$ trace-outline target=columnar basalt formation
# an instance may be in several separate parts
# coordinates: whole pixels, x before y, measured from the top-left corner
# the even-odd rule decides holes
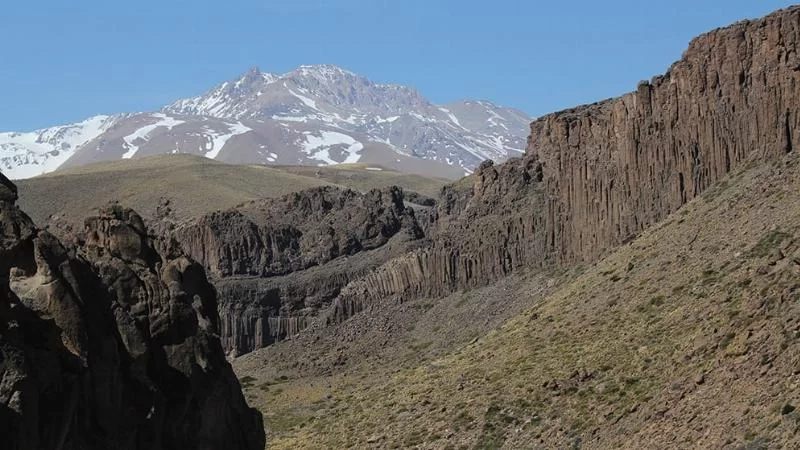
[[[245,353],[293,335],[306,327],[310,318],[337,296],[342,287],[413,247],[424,236],[413,209],[406,207],[402,190],[395,187],[363,193],[331,187],[310,189],[275,199],[268,199],[249,203],[228,211],[213,213],[177,230],[174,235],[186,252],[202,264],[213,277],[220,297],[221,338],[226,351],[233,355]]]
[[[355,279],[342,290],[325,317],[327,324],[345,320],[371,303],[389,298],[403,299],[444,296],[454,291],[482,286],[491,283],[523,266],[546,266],[553,263],[546,252],[545,219],[537,213],[544,208],[542,181],[542,166],[534,156],[521,159],[513,159],[504,164],[496,166],[489,161],[482,164],[471,178],[443,188],[436,211],[431,212],[436,225],[429,229],[425,246],[392,260],[365,276]]]
[[[218,322],[214,290],[200,266],[181,254],[174,242],[156,242],[145,233],[142,221],[134,212],[115,206],[88,220],[84,239],[79,247],[68,251],[48,232],[36,229],[31,220],[15,206],[16,188],[0,174],[0,431],[5,449],[132,449],[221,448],[262,449],[265,441],[260,413],[247,407],[239,385],[225,357],[217,335]]]
[[[670,214],[728,174],[752,161],[773,158],[794,150],[800,118],[800,7],[794,7],[755,21],[745,21],[698,37],[665,75],[640,83],[636,91],[615,99],[551,114],[532,123],[526,155],[496,166],[487,160],[473,175],[443,188],[437,201],[409,211],[398,189],[363,195],[324,187],[211,215],[177,235],[184,248],[212,274],[222,295],[223,339],[226,348],[240,354],[294,333],[295,325],[271,328],[269,318],[305,318],[296,322],[298,330],[329,305],[322,318],[327,324],[343,321],[373,303],[385,300],[447,295],[453,291],[487,285],[522,267],[542,267],[592,262]]]
[[[488,284],[522,266],[565,265],[593,261],[668,215],[732,171],[750,162],[791,152],[800,135],[800,54],[800,8],[794,7],[755,21],[746,21],[699,36],[665,75],[640,83],[636,91],[618,98],[548,115],[532,123],[527,151],[522,159],[511,160],[497,167],[485,163],[477,170],[469,187],[464,180],[444,189],[438,203],[435,225],[426,229],[431,245],[395,260],[345,287],[326,317],[328,322],[342,321],[372,302],[388,298],[443,295],[455,290]]]
[[[761,20],[741,22],[703,35],[693,40],[681,59],[663,75],[641,83],[636,91],[619,98],[546,116],[532,124],[527,152],[538,156],[543,163],[548,201],[548,229],[552,244],[549,249],[562,262],[591,261],[607,250],[625,241],[666,216],[747,161],[774,157],[791,151],[800,136],[800,54],[800,9],[796,7],[772,14]]]

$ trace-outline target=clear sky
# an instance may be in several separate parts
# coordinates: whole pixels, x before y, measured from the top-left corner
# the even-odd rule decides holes
[[[607,0],[538,1],[530,0],[263,0],[259,1],[109,0],[9,0],[3,4],[0,28],[0,131],[22,131],[81,120],[93,114],[153,110],[178,98],[197,94],[256,65],[268,72],[283,73],[301,64],[333,63],[377,81],[412,85],[433,101],[442,103],[463,98],[486,99],[536,115],[633,91],[637,82],[665,71],[695,35],[741,19],[758,17],[792,3],[778,0],[677,0],[661,1]]]

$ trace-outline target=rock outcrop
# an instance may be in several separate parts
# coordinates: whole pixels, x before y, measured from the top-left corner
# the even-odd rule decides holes
[[[522,266],[566,265],[589,262],[638,235],[730,173],[754,161],[773,158],[792,151],[800,135],[800,7],[792,7],[756,21],[746,21],[699,36],[665,75],[640,83],[636,91],[614,99],[548,115],[532,123],[526,155],[497,167],[485,162],[472,177],[471,187],[463,180],[444,189],[438,203],[435,225],[426,228],[431,245],[392,261],[344,288],[327,317],[328,322],[338,322],[361,310],[366,304],[383,299],[446,294],[455,290],[488,284]]]
[[[411,238],[419,238],[421,233],[411,210],[404,207],[402,190],[395,187],[384,190],[374,190],[364,194],[332,187],[321,187],[290,194],[278,199],[268,199],[247,204],[232,210],[212,213],[202,218],[197,223],[179,230],[177,236],[187,253],[203,264],[211,275],[217,278],[235,276],[255,276],[266,277],[287,274],[323,264],[340,256],[347,256],[380,247],[402,230]]]
[[[321,187],[302,191],[279,198],[252,202],[231,210],[208,214],[191,224],[178,228],[174,235],[186,252],[202,264],[213,278],[219,294],[222,343],[227,351],[234,355],[248,352],[295,334],[304,328],[320,309],[325,308],[344,286],[411,248],[423,238],[423,232],[416,219],[414,210],[405,206],[403,190],[395,187],[364,193],[330,187]]]
[[[270,343],[305,326],[323,308],[322,323],[338,323],[378,301],[447,295],[453,291],[487,285],[522,267],[540,267],[590,263],[669,215],[731,172],[754,162],[792,152],[800,136],[800,7],[792,7],[756,21],[745,21],[698,37],[665,75],[640,83],[636,91],[614,99],[547,115],[532,123],[526,154],[498,166],[486,161],[471,176],[445,187],[437,200],[409,213],[397,191],[360,195],[328,189],[319,189],[206,217],[178,238],[191,256],[203,262],[223,295],[223,340],[227,349],[241,353]],[[406,236],[403,245],[390,245],[398,235]]]
[[[86,221],[85,237],[76,249],[67,250],[47,231],[38,230],[29,218],[15,206],[16,188],[0,174],[0,432],[4,449],[173,449],[264,448],[264,433],[260,413],[247,407],[238,382],[226,360],[217,333],[216,295],[201,266],[181,254],[174,242],[157,241],[147,235],[141,219],[134,212],[115,206]]]
[[[793,151],[800,134],[800,8],[795,7],[777,12],[760,20],[742,22],[703,35],[693,40],[681,59],[672,66],[665,75],[640,83],[636,91],[619,98],[545,116],[532,124],[527,153],[538,156],[543,163],[548,201],[548,232],[553,238],[549,250],[561,262],[591,261],[606,250],[626,241],[672,212],[733,170],[752,160],[770,158]]]

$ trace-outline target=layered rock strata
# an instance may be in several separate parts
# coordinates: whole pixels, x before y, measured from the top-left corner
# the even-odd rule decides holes
[[[405,206],[403,191],[395,187],[363,193],[323,186],[291,194],[278,199],[268,199],[249,203],[234,209],[206,215],[190,225],[179,228],[174,234],[188,254],[201,263],[213,277],[220,297],[221,338],[226,350],[232,355],[245,353],[293,335],[305,328],[318,311],[326,307],[350,281],[365,275],[393,257],[401,255],[423,238],[423,232],[412,209]]]
[[[640,84],[636,91],[621,97],[548,115],[532,123],[526,154],[496,166],[487,161],[471,176],[445,187],[436,202],[427,202],[411,212],[397,190],[359,195],[329,188],[314,190],[209,216],[178,237],[189,253],[204,264],[223,294],[222,313],[225,348],[240,354],[297,332],[323,309],[323,323],[338,323],[378,301],[445,295],[454,291],[489,284],[520,268],[590,263],[655,224],[736,169],[795,150],[800,118],[800,8],[792,7],[759,20],[742,22],[699,36],[667,73]]]
[[[800,134],[800,8],[794,7],[773,14],[761,20],[743,22],[696,37],[683,56],[665,75],[640,83],[636,91],[615,99],[547,115],[532,123],[526,155],[497,167],[485,163],[476,172],[469,188],[462,181],[443,190],[437,210],[437,224],[430,230],[431,246],[394,260],[362,279],[356,280],[343,289],[327,317],[328,323],[344,320],[373,301],[395,297],[448,294],[454,290],[487,284],[522,266],[564,265],[592,262],[667,216],[731,172],[753,162],[792,152]]]

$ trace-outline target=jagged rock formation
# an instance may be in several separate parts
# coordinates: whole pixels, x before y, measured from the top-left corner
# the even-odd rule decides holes
[[[341,321],[363,308],[363,304],[389,297],[445,294],[457,289],[488,284],[518,267],[590,262],[667,216],[730,172],[755,159],[775,157],[792,151],[800,135],[800,57],[796,51],[800,40],[800,8],[794,7],[756,21],[746,21],[698,37],[666,74],[639,84],[637,91],[615,99],[552,114],[532,123],[526,155],[497,167],[485,163],[475,173],[471,189],[446,188],[439,201],[438,216],[429,247],[393,261],[343,289],[328,316],[328,321]]]
[[[666,74],[641,83],[636,91],[619,98],[551,114],[532,123],[526,154],[498,166],[486,161],[471,176],[444,188],[436,204],[416,211],[412,228],[415,243],[390,259],[383,255],[380,268],[372,264],[336,267],[330,264],[359,250],[360,238],[350,239],[346,228],[324,227],[321,222],[361,224],[349,215],[368,217],[352,202],[333,202],[340,210],[311,195],[300,209],[296,200],[262,206],[273,212],[256,217],[253,212],[233,211],[204,219],[201,226],[180,239],[189,252],[220,279],[241,275],[272,277],[233,290],[227,281],[216,282],[227,299],[240,299],[223,317],[223,329],[241,337],[225,340],[226,347],[247,351],[272,342],[261,311],[271,308],[273,317],[291,317],[312,304],[314,312],[330,303],[322,322],[341,322],[376,301],[446,295],[452,291],[490,284],[518,268],[576,264],[594,261],[668,215],[731,172],[756,159],[775,157],[793,150],[798,138],[800,71],[800,8],[794,7],[756,21],[746,21],[698,37]],[[388,237],[401,228],[402,207],[398,204],[381,226]],[[317,269],[277,289],[273,278],[313,267]],[[383,237],[372,249],[387,241]]]
[[[240,208],[208,214],[193,225],[182,229],[177,235],[187,252],[204,265],[209,273],[217,277],[247,275],[264,277],[286,274],[319,265],[341,256],[350,255],[382,246],[392,237],[404,229],[411,238],[418,238],[421,234],[414,219],[413,211],[405,208],[401,189],[395,187],[384,190],[374,190],[363,195],[353,191],[330,187],[321,187],[290,194],[278,199],[268,199],[247,204]]]
[[[313,315],[339,294],[339,290],[352,280],[367,273],[392,257],[401,254],[424,236],[413,211],[403,203],[403,193],[398,187],[364,193],[330,187],[310,189],[275,199],[253,202],[232,210],[208,214],[192,224],[178,229],[175,235],[188,254],[205,266],[207,272],[214,277],[220,297],[221,334],[224,347],[235,354],[247,352],[296,333],[308,324],[306,316]]]
[[[431,296],[441,296],[457,290],[486,285],[522,266],[532,264],[547,265],[550,261],[545,252],[544,219],[535,212],[542,210],[545,203],[542,197],[542,167],[535,158],[515,159],[496,167],[489,161],[481,165],[470,180],[472,186],[451,185],[443,189],[438,206],[431,214],[435,224],[428,229],[428,245],[393,260],[364,277],[355,280],[343,289],[326,316],[327,323],[340,322],[360,311],[369,303],[392,297],[404,299]]]
[[[533,123],[527,152],[539,156],[545,167],[549,214],[552,218],[547,231],[553,235],[551,250],[561,262],[592,260],[605,250],[629,239],[675,210],[748,160],[774,157],[791,151],[799,136],[800,78],[800,8],[794,7],[754,21],[744,21],[703,35],[693,40],[681,60],[672,65],[666,74],[639,84],[637,91],[616,99],[549,115]]]
[[[225,358],[216,333],[218,323],[215,294],[201,267],[181,254],[174,243],[150,239],[139,216],[117,205],[86,221],[85,240],[74,250],[66,250],[50,233],[36,229],[31,220],[15,206],[16,187],[0,174],[0,390],[0,431],[5,449],[136,449],[221,448],[262,449],[265,441],[260,414],[246,406],[239,384]]]

